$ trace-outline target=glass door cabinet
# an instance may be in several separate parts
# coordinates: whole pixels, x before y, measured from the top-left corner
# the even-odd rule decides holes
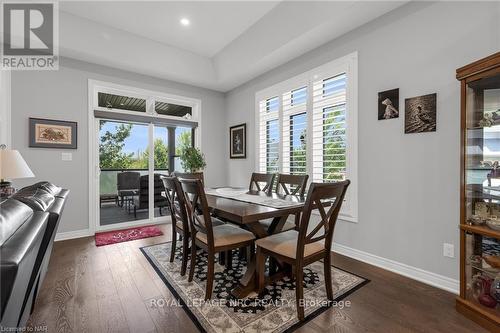
[[[460,270],[460,294],[457,298],[457,310],[486,328],[498,332],[500,328],[500,52],[458,69],[457,78],[461,83],[461,123],[462,127],[461,146],[462,160],[461,177]]]

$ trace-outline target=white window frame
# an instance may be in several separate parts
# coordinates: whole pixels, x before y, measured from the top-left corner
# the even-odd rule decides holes
[[[280,146],[279,171],[282,172],[283,164],[281,159],[283,155],[283,135],[282,131],[283,121],[283,93],[307,85],[307,160],[306,164],[307,174],[312,175],[312,135],[313,117],[312,82],[321,78],[326,79],[342,73],[347,73],[346,100],[346,140],[347,144],[346,161],[346,178],[351,181],[339,218],[345,221],[358,223],[358,56],[356,51],[345,56],[327,63],[301,74],[257,92],[255,96],[255,116],[256,140],[260,140],[260,101],[275,96],[279,96],[279,108],[278,113],[280,136]],[[260,145],[258,141],[255,148],[255,171],[260,169]]]
[[[136,116],[140,114],[151,117],[151,121],[148,126],[148,136],[149,142],[154,142],[154,129],[153,120],[159,118],[178,120],[185,122],[197,123],[195,130],[195,147],[201,148],[201,100],[167,93],[149,90],[107,82],[89,79],[88,82],[88,116],[89,156],[89,205],[90,209],[89,224],[90,233],[93,234],[97,231],[113,230],[145,225],[165,223],[167,220],[166,216],[160,217],[154,217],[154,193],[150,190],[149,197],[149,218],[138,223],[134,221],[102,226],[100,224],[99,195],[99,156],[98,152],[99,138],[97,129],[99,128],[99,119],[94,116],[94,111],[112,111],[121,114]],[[146,112],[129,111],[120,109],[111,109],[104,107],[99,107],[98,102],[98,94],[99,92],[136,97],[141,98],[146,100]],[[154,110],[154,101],[168,102],[180,105],[188,106],[192,108],[192,117],[189,119],[179,117],[157,114]],[[154,174],[154,154],[153,147],[149,144],[149,166],[148,175]],[[154,178],[149,176],[149,188],[154,188]]]

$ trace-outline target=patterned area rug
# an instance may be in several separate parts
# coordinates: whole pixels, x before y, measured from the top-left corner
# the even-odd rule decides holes
[[[211,301],[204,302],[207,261],[206,253],[200,250],[195,271],[194,282],[188,283],[188,274],[180,276],[181,250],[178,246],[176,253],[176,258],[173,263],[169,262],[171,242],[140,248],[162,279],[202,332],[228,333],[233,332],[291,332],[332,306],[346,306],[342,299],[368,282],[368,280],[335,267],[332,270],[334,299],[333,304],[328,304],[324,283],[323,264],[319,261],[304,268],[305,321],[299,323],[296,312],[294,282],[287,277],[267,287],[261,298],[247,298],[243,300],[235,299],[229,294],[244,274],[246,269],[246,261],[234,254],[232,269],[228,269],[216,263],[213,295]],[[171,306],[176,304],[163,304],[163,306]]]
[[[112,244],[134,240],[163,235],[163,232],[156,226],[145,226],[141,227],[105,232],[95,234],[95,238],[96,246],[100,246]]]

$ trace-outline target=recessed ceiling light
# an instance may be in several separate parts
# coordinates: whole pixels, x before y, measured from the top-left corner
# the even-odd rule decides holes
[[[181,25],[185,26],[189,26],[190,24],[190,20],[186,18],[181,18],[180,21]]]

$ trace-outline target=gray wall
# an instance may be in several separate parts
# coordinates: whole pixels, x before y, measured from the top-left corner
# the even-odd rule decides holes
[[[202,148],[206,155],[207,162],[206,177],[208,185],[223,185],[226,181],[225,151],[211,147],[226,147],[225,135],[226,127],[224,121],[224,94],[208,90],[122,71],[63,58],[59,71],[13,71],[12,76],[12,147],[20,151],[37,178],[15,181],[15,186],[23,186],[41,180],[49,180],[72,191],[58,232],[65,232],[87,229],[89,224],[89,214],[88,191],[89,186],[88,171],[88,79],[99,80],[201,99],[202,103]],[[34,117],[76,121],[78,125],[78,150],[68,150],[28,148],[28,117]],[[61,152],[73,152],[73,161],[61,161]]]
[[[336,228],[335,242],[385,258],[393,260],[452,278],[458,279],[459,213],[459,83],[455,78],[456,68],[500,50],[500,2],[444,3],[410,3],[390,13],[233,90],[226,95],[226,108],[227,126],[247,122],[248,158],[244,160],[228,160],[228,179],[230,185],[246,186],[255,164],[255,92],[354,51],[358,51],[359,91],[358,127],[359,139],[359,223],[340,222]],[[400,87],[400,107],[406,98],[437,92],[438,99],[437,133],[404,135],[404,114],[399,119],[377,121],[377,92]],[[455,259],[442,257],[443,242],[455,244]]]

